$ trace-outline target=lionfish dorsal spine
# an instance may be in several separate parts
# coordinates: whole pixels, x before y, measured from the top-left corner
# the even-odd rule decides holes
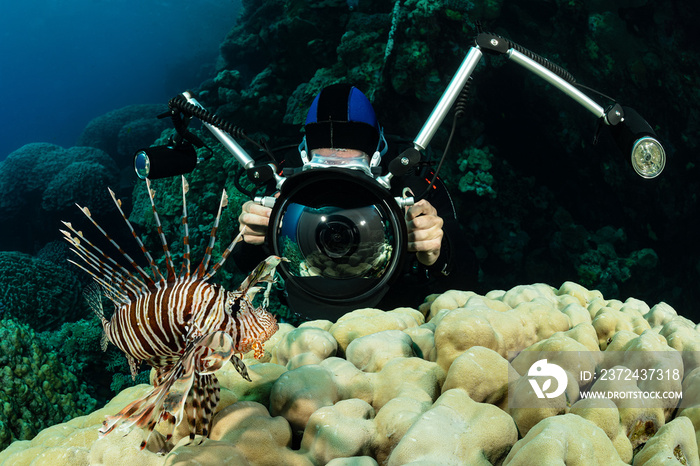
[[[188,217],[186,199],[186,194],[189,190],[189,186],[184,176],[181,176],[182,182],[182,193],[183,207],[182,222],[184,230],[183,243],[184,248],[183,261],[183,273],[180,275],[187,279],[190,277],[190,251],[189,236]]]
[[[112,301],[122,303],[128,303],[132,297],[140,294],[148,289],[147,285],[125,269],[98,247],[85,238],[81,232],[75,230],[71,223],[64,222],[62,223],[77,236],[73,237],[69,231],[61,230],[66,240],[72,245],[71,250],[82,259],[91,270],[72,261],[70,261],[91,275],[95,280],[106,288],[110,292]],[[103,234],[119,251],[124,252],[91,217],[89,210],[79,207],[80,209]],[[97,255],[83,245],[82,241],[104,258],[104,260],[100,259]]]
[[[212,251],[216,241],[216,237],[221,215],[223,208],[227,206],[228,202],[228,196],[224,188],[220,201],[216,217],[210,233],[210,239],[203,258],[198,268],[197,277],[199,279],[204,279],[206,274]]]
[[[151,187],[150,181],[147,177],[146,184],[148,193],[158,233],[165,256],[167,272],[167,281],[170,282],[174,281],[176,276],[174,268],[174,264],[170,253],[168,243],[163,231],[162,225],[155,205],[154,196],[155,192]],[[162,274],[161,277],[161,285],[162,281]]]
[[[131,223],[126,216],[121,206],[121,201],[117,199],[113,191],[108,188],[110,194],[113,201],[138,245],[145,256],[153,273],[155,278],[162,284],[164,280],[153,259],[140,238],[136,233]],[[123,252],[124,257],[131,262],[132,266],[145,278],[150,287],[155,287],[154,279],[149,276],[138,264],[125,253]]]
[[[87,273],[100,285],[101,285],[105,294],[110,300],[116,304],[126,304],[130,303],[129,296],[125,294],[117,287],[115,287],[116,281],[108,281],[99,276],[95,273],[76,262],[68,258],[68,262],[73,264]]]
[[[282,260],[286,261],[287,260],[277,256],[271,255],[263,261],[259,263],[252,273],[251,272],[241,284],[237,290],[237,292],[244,294],[249,293],[253,286],[261,282],[274,283],[274,279],[276,268]]]

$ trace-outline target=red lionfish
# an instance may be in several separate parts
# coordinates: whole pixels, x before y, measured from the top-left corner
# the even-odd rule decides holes
[[[264,354],[263,345],[278,329],[276,318],[266,311],[267,295],[262,306],[255,308],[252,304],[256,284],[262,282],[272,283],[276,267],[283,258],[271,256],[257,266],[235,292],[207,282],[222,266],[237,242],[242,238],[242,231],[228,246],[218,263],[208,267],[221,214],[228,200],[224,189],[203,260],[194,273],[190,273],[190,253],[186,203],[187,183],[183,176],[182,185],[184,239],[184,254],[181,272],[177,274],[154,202],[154,193],[147,179],[147,188],[157,229],[165,256],[167,276],[162,274],[126,216],[113,191],[109,189],[110,195],[150,265],[152,276],[134,261],[95,221],[86,207],[77,206],[93,224],[134,268],[136,273],[128,271],[87,239],[69,223],[62,222],[72,233],[61,230],[84,264],[72,263],[89,273],[99,287],[85,295],[103,324],[102,350],[110,341],[125,353],[134,379],[140,362],[145,361],[155,369],[154,387],[144,398],[134,401],[114,416],[107,416],[100,431],[100,438],[118,428],[122,430],[135,426],[147,429],[148,435],[141,445],[143,449],[157,423],[163,420],[170,422],[166,441],[170,440],[175,428],[186,415],[192,440],[199,424],[203,437],[208,436],[214,411],[219,401],[220,387],[214,372],[230,360],[242,376],[250,381],[245,365],[234,353],[241,354],[252,350],[258,360]],[[115,311],[110,321],[104,317],[98,288],[115,304]]]

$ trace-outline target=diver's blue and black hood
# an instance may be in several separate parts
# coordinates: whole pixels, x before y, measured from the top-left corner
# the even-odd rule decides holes
[[[343,148],[360,150],[371,156],[378,148],[380,137],[380,130],[374,110],[368,98],[357,88],[348,84],[334,84],[323,89],[315,98],[309,110],[305,124],[307,151],[320,148]]]

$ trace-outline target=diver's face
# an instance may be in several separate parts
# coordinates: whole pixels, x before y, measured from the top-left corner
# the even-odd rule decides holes
[[[314,149],[310,152],[312,157],[310,162],[306,164],[305,169],[310,168],[329,168],[329,167],[355,170],[359,170],[372,177],[371,170],[369,164],[369,156],[362,151],[353,149],[333,148],[321,148],[319,149]]]
[[[352,149],[334,148],[321,148],[319,149],[315,149],[311,151],[312,156],[317,155],[321,157],[328,158],[350,159],[363,158],[369,159],[368,155],[363,152],[359,150]]]

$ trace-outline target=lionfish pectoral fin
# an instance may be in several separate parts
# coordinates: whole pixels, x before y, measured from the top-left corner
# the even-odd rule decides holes
[[[199,344],[210,351],[201,361],[201,368],[197,370],[201,375],[212,373],[224,366],[226,362],[230,361],[239,374],[246,380],[250,382],[252,381],[248,373],[247,368],[243,362],[234,352],[234,344],[232,338],[227,334],[223,332],[213,332],[202,339]]]
[[[132,377],[132,381],[135,381],[138,374],[138,370],[140,366],[141,362],[132,357],[126,354],[126,358],[129,365],[131,377]]]
[[[102,437],[118,428],[139,427],[148,430],[148,436],[141,446],[143,450],[156,424],[162,420],[167,420],[169,425],[166,439],[171,439],[175,428],[187,413],[188,400],[192,399],[192,391],[196,377],[214,377],[205,375],[219,369],[233,356],[233,341],[228,334],[220,331],[208,334],[189,343],[181,358],[157,378],[157,384],[144,398],[134,401],[114,416],[108,416],[99,432]],[[218,399],[209,408],[212,412]],[[188,409],[198,409],[192,406]]]
[[[117,429],[126,430],[134,426],[148,430],[147,438],[141,443],[141,449],[145,448],[149,438],[157,423],[164,419],[170,421],[170,431],[167,438],[172,437],[172,433],[183,416],[185,403],[194,378],[194,366],[191,362],[195,356],[191,347],[181,359],[159,378],[159,382],[142,398],[132,402],[114,416],[107,416],[99,432],[100,438]],[[128,357],[133,372],[132,360],[135,364],[134,359]]]
[[[248,292],[250,288],[260,282],[274,282],[274,277],[276,269],[280,262],[287,260],[278,256],[271,255],[266,259],[258,264],[251,274],[244,280],[238,289],[239,292],[246,293]]]
[[[106,333],[102,333],[100,344],[101,349],[103,352],[107,350],[109,342],[109,339]]]
[[[263,343],[259,341],[255,341],[253,344],[254,356],[255,359],[261,359],[264,355],[264,348]]]
[[[200,348],[203,355],[199,362],[198,360],[197,371],[201,375],[213,373],[218,370],[226,364],[234,355],[234,343],[232,338],[226,332],[218,331],[206,335],[197,343]]]
[[[238,356],[234,355],[231,359],[232,364],[240,375],[247,381],[252,382],[252,381],[248,373],[247,368],[243,362]]]
[[[97,317],[99,319],[104,331],[101,337],[100,346],[103,352],[107,350],[109,339],[106,333],[106,328],[109,324],[109,321],[104,316],[104,311],[102,303],[102,292],[99,285],[96,283],[92,283],[83,289],[83,293],[84,299]]]

